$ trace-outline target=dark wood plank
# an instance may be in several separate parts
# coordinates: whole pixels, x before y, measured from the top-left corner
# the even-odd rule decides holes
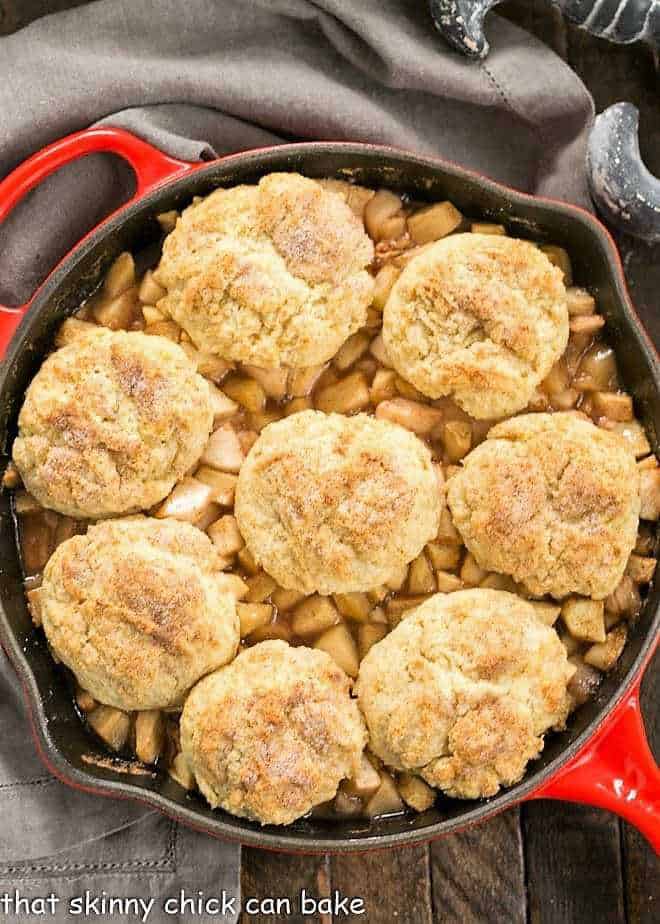
[[[252,922],[278,922],[285,921],[289,924],[301,924],[311,922],[322,924],[331,924],[331,917],[323,914],[310,916],[302,916],[298,899],[303,889],[308,895],[320,898],[330,894],[329,862],[327,857],[280,854],[254,849],[242,848],[241,889],[244,912],[242,920]],[[245,906],[250,898],[260,903],[266,898],[289,898],[292,910],[282,908],[280,913],[270,913],[266,907],[261,914],[250,913],[252,906]]]
[[[660,123],[660,108],[658,102],[659,81],[652,54],[648,47],[639,43],[630,46],[618,46],[592,36],[570,24],[567,28],[568,62],[572,68],[583,80],[592,94],[597,113],[620,100],[632,101],[640,110],[640,135],[642,151],[651,169],[660,174],[660,151],[657,144],[657,134]]]
[[[431,866],[432,898],[436,921],[470,924],[523,924],[526,920],[526,905],[523,850],[518,809],[513,809],[473,829],[438,840],[431,845]]]
[[[566,31],[564,22],[561,12],[547,0],[507,0],[498,7],[497,12],[533,34],[551,48],[564,59],[566,58]]]
[[[640,834],[631,826],[624,823],[622,827],[622,835],[625,883],[626,887],[626,907],[628,924],[652,924],[660,919],[660,861]],[[642,708],[645,718],[649,742],[657,760],[660,753],[660,710],[656,707],[660,699],[660,652],[648,668],[642,685],[641,696]]]
[[[522,921],[525,915],[524,870],[518,812],[511,812],[472,831],[438,841],[431,847],[329,859],[272,854],[248,849],[243,851],[243,893],[244,897],[297,896],[303,888],[313,895],[328,895],[332,888],[365,898],[368,913],[359,920],[424,924],[432,920],[445,922]],[[660,904],[660,879],[657,860],[646,843],[627,825],[622,826],[623,861],[618,845],[619,825],[612,817],[595,810],[552,803],[536,803],[523,808],[530,922],[540,922],[627,921],[631,924],[647,924],[658,919]],[[641,108],[640,142],[649,169],[660,175],[660,149],[651,142],[660,133],[660,111],[657,105],[657,76],[650,53],[641,47],[617,48],[565,24],[548,0],[507,0],[498,10],[533,33],[571,64],[593,93],[598,111],[621,99],[629,99]],[[660,247],[648,247],[624,235],[617,235],[634,300],[656,342],[660,343],[660,318],[655,307],[660,284]],[[43,14],[79,5],[86,0],[0,0],[0,34],[8,34]],[[660,748],[660,682],[651,680],[645,692],[645,715],[657,717],[651,737]],[[325,916],[305,917],[295,913],[289,916],[251,916],[249,920],[331,922]],[[626,886],[624,908],[622,875]]]
[[[642,155],[650,171],[660,177],[660,146],[656,143],[660,135],[659,76],[650,50],[645,45],[616,46],[588,35],[572,25],[568,29],[568,61],[593,94],[597,112],[621,100],[631,101],[638,107],[640,114],[639,138]],[[632,298],[645,324],[656,344],[660,346],[660,316],[657,310],[657,294],[660,289],[660,245],[651,246],[624,234],[614,232],[621,252]]]
[[[333,857],[330,861],[331,877],[331,886],[345,896],[359,896],[365,900],[366,915],[350,916],[341,920],[374,924],[430,924],[434,919],[432,912],[428,847],[412,847],[398,850],[373,852]],[[443,912],[435,920],[448,921]]]
[[[546,801],[523,805],[522,816],[527,877],[529,924],[582,924],[592,920],[602,924],[625,924],[624,895],[618,819],[608,813],[582,806]]]
[[[11,33],[40,17],[48,14],[57,12],[87,3],[90,0],[0,0],[0,35]]]
[[[656,924],[660,917],[660,862],[640,833],[630,825],[623,823],[622,839],[623,843],[625,897],[627,924]]]
[[[623,98],[634,102],[640,110],[640,147],[648,167],[655,175],[660,175],[660,147],[656,144],[660,133],[660,108],[658,104],[658,76],[650,50],[641,46],[619,48],[585,35],[577,30],[570,30],[568,55],[571,65],[587,84],[593,94],[598,112]],[[657,858],[648,844],[630,825],[621,822],[622,866],[624,881],[625,908],[629,924],[649,924],[660,916],[660,866]],[[657,309],[657,294],[660,289],[660,245],[646,244],[622,233],[615,233],[622,257],[631,296],[642,319],[656,345],[660,346],[660,316]],[[642,705],[650,740],[657,756],[660,752],[660,679],[658,675],[660,657],[656,657],[654,664],[648,669],[643,687]]]
[[[658,862],[647,842],[630,827],[597,810],[551,803],[538,803],[523,808],[530,922],[581,921],[591,918],[642,924],[658,919],[660,911],[660,880]],[[660,135],[660,108],[657,104],[657,75],[650,51],[640,46],[620,48],[592,37],[568,23],[560,30],[548,18],[548,4],[541,0],[530,3],[516,0],[499,8],[515,21],[534,32],[571,64],[593,95],[597,112],[624,98],[634,102],[640,109],[640,147],[650,169],[660,175],[660,149],[651,142]],[[660,345],[660,318],[657,311],[657,293],[660,289],[660,246],[647,245],[621,233],[616,237],[622,254],[631,295],[643,320],[655,342]],[[660,684],[656,680],[645,699],[645,716],[658,716],[657,704],[660,700]]]

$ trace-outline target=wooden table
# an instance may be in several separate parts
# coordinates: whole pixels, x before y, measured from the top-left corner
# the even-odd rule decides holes
[[[540,801],[510,811],[477,828],[427,846],[342,857],[308,857],[272,854],[254,849],[243,849],[242,876],[244,894],[256,896],[295,895],[303,888],[313,895],[328,894],[331,889],[366,899],[367,914],[349,920],[381,924],[526,924],[649,924],[660,920],[660,865],[637,831],[608,813],[586,807]],[[641,111],[641,148],[653,174],[660,175],[660,112],[658,79],[650,53],[643,46],[617,47],[593,38],[565,23],[548,0],[508,0],[498,10],[542,39],[573,67],[593,94],[598,111],[619,100],[632,100]],[[633,300],[656,343],[660,345],[660,245],[650,247],[623,235],[617,235]],[[42,14],[81,4],[84,0],[0,0],[0,34],[10,32]],[[660,659],[648,671],[641,695],[651,742],[656,754],[660,753],[660,683],[657,678]],[[305,919],[331,924],[329,916]],[[277,921],[283,919],[271,916],[250,920]],[[286,917],[287,922],[303,921],[303,917]]]

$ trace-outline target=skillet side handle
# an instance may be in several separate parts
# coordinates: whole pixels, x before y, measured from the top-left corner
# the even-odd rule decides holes
[[[660,855],[660,770],[649,747],[640,710],[640,677],[616,708],[606,724],[560,773],[528,798],[548,798],[583,803],[610,810],[635,826],[648,840],[656,853]]]
[[[4,220],[18,203],[34,188],[46,178],[70,162],[93,153],[112,153],[123,158],[133,169],[136,179],[136,190],[129,203],[133,201],[168,179],[190,172],[198,165],[178,160],[165,154],[143,140],[122,129],[107,127],[98,127],[84,130],[67,136],[51,144],[33,155],[21,164],[0,182],[0,223]],[[34,295],[23,305],[12,308],[0,305],[0,360],[3,356],[17,326],[33,300]]]

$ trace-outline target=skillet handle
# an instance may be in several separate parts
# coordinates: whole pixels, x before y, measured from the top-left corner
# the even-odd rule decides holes
[[[0,223],[4,220],[18,203],[43,180],[68,163],[93,153],[112,153],[121,157],[132,167],[136,178],[136,189],[132,198],[120,208],[122,209],[164,181],[191,171],[199,165],[170,157],[143,140],[122,129],[110,127],[98,127],[87,129],[67,136],[42,149],[26,160],[0,182]],[[0,360],[3,356],[16,328],[34,298],[34,294],[24,305],[13,308],[0,305]]]
[[[648,840],[656,853],[660,854],[660,770],[649,747],[640,710],[641,672],[639,677],[603,726],[578,754],[553,778],[528,798],[548,798],[589,804],[610,810],[635,826]]]

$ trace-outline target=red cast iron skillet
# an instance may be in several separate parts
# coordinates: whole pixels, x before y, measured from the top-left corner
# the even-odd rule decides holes
[[[0,349],[5,355],[0,376],[0,429],[5,463],[8,458],[25,389],[52,344],[56,328],[96,286],[113,260],[123,249],[136,252],[161,240],[156,213],[185,206],[196,195],[204,195],[219,186],[256,181],[270,171],[295,170],[313,177],[347,177],[371,187],[386,186],[429,201],[449,199],[469,217],[505,222],[513,234],[561,244],[571,253],[577,283],[591,288],[605,316],[623,375],[657,452],[660,429],[660,375],[657,357],[630,303],[617,251],[605,228],[588,213],[567,205],[530,197],[444,162],[383,147],[346,143],[293,144],[244,153],[203,164],[178,162],[124,131],[104,128],[72,134],[35,155],[0,183],[0,222],[38,182],[68,162],[94,152],[111,152],[124,158],[135,171],[137,190],[133,198],[82,240],[54,270],[28,304],[18,309],[0,308]],[[462,801],[440,798],[434,808],[414,817],[393,816],[375,821],[303,819],[286,828],[262,827],[209,808],[199,796],[187,793],[166,775],[134,776],[84,761],[85,755],[108,756],[85,730],[75,711],[65,676],[54,666],[41,631],[34,629],[26,608],[9,498],[4,494],[0,501],[0,640],[23,684],[36,744],[46,765],[63,782],[95,794],[139,800],[188,825],[217,836],[260,847],[306,852],[362,850],[418,843],[470,826],[526,799],[551,798],[588,803],[610,809],[635,824],[660,851],[660,773],[647,744],[640,714],[639,689],[642,673],[656,646],[660,613],[660,591],[653,587],[616,668],[605,678],[595,698],[572,715],[567,731],[549,736],[541,758],[531,763],[523,782],[486,801]]]

